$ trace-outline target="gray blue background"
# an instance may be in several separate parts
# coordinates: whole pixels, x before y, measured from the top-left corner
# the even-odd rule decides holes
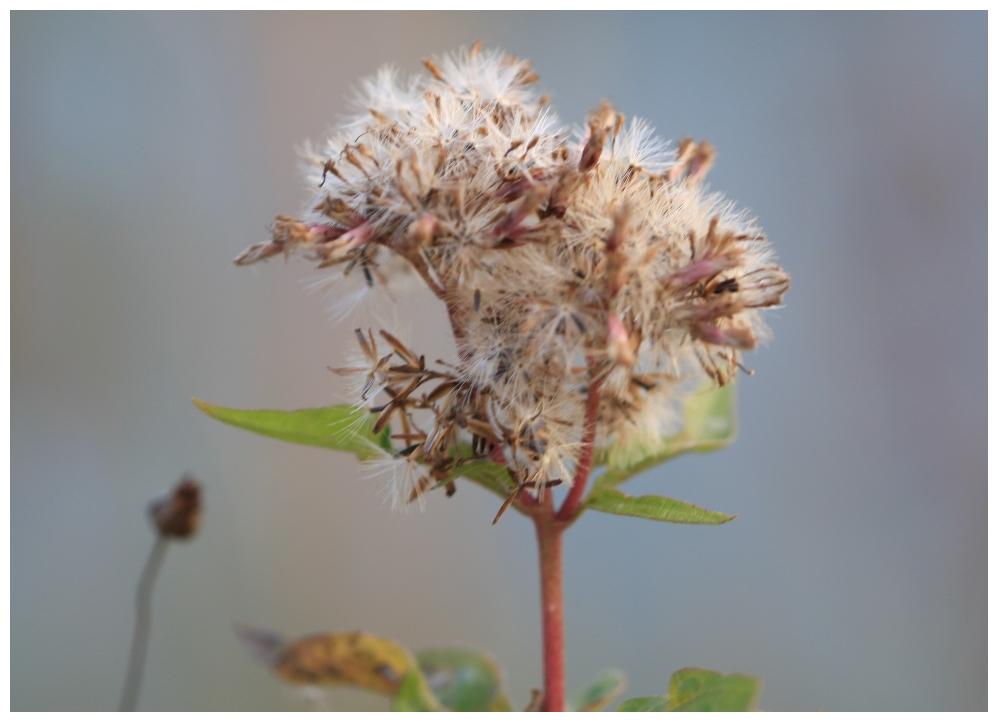
[[[354,323],[330,324],[327,298],[302,290],[312,272],[295,262],[239,271],[228,262],[244,246],[262,239],[274,213],[298,211],[306,193],[297,171],[296,145],[323,136],[355,81],[388,60],[416,73],[421,57],[479,39],[532,58],[563,119],[578,121],[603,98],[654,123],[665,137],[706,136],[720,151],[710,183],[757,212],[794,281],[785,309],[771,316],[776,340],[750,360],[758,375],[740,383],[740,439],[723,453],[677,460],[630,483],[632,492],[661,492],[741,515],[723,528],[674,527],[593,513],[569,534],[567,544],[568,674],[572,690],[611,665],[629,673],[631,694],[657,694],[676,667],[697,665],[761,675],[765,710],[985,709],[987,696],[986,267],[986,14],[718,14],[714,13],[500,14],[13,14],[11,24],[12,344],[11,401],[11,706],[15,709],[114,708],[127,653],[132,589],[152,537],[142,513],[147,500],[189,470],[206,482],[205,527],[198,540],[170,551],[159,589],[143,708],[151,709],[282,709],[308,706],[249,657],[231,631],[240,621],[292,634],[362,627],[411,645],[468,644],[490,650],[504,665],[514,702],[523,703],[540,678],[536,570],[531,528],[513,514],[490,528],[497,500],[470,486],[451,500],[433,498],[425,513],[393,514],[350,457],[256,438],[203,418],[188,402],[193,394],[229,405],[291,407],[335,403],[344,391],[325,366],[341,361]],[[436,302],[421,294],[401,299],[398,325],[427,350],[451,351]],[[376,696],[339,689],[328,700],[337,710],[384,707]]]

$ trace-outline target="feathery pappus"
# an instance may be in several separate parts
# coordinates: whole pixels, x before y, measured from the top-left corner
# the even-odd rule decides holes
[[[358,402],[378,415],[376,429],[390,425],[396,452],[379,465],[400,474],[393,500],[411,501],[438,487],[453,494],[456,467],[477,459],[504,464],[517,488],[542,497],[549,488],[571,480],[583,450],[657,440],[678,424],[679,401],[706,382],[725,386],[742,367],[741,356],[768,335],[760,311],[779,305],[790,284],[765,236],[748,214],[702,184],[716,157],[713,145],[684,138],[674,147],[657,137],[647,122],[627,119],[605,100],[578,131],[563,125],[535,85],[538,78],[528,61],[475,45],[424,63],[427,73],[405,80],[388,67],[362,83],[355,114],[306,162],[315,193],[303,215],[276,217],[271,240],[247,248],[235,261],[239,266],[293,253],[376,286],[398,275],[415,275],[441,300],[457,344],[458,360],[433,363],[387,331],[357,330],[358,354],[350,366],[334,370],[357,379]]]

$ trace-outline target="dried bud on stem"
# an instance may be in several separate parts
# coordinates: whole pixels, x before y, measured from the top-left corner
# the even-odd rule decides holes
[[[135,616],[129,658],[119,705],[120,711],[132,711],[136,709],[142,682],[152,620],[152,598],[156,580],[170,542],[190,538],[197,532],[201,511],[201,487],[199,482],[190,477],[183,477],[171,492],[151,502],[148,513],[158,535],[147,558],[137,585],[135,595]]]
[[[200,522],[201,512],[201,492],[200,483],[192,478],[185,476],[170,493],[153,501],[150,506],[149,515],[160,536],[171,539],[188,539],[196,533]]]

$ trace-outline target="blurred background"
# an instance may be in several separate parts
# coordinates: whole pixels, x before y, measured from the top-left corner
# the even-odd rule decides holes
[[[232,630],[238,621],[294,635],[360,627],[418,647],[457,643],[488,649],[504,666],[513,700],[522,707],[541,675],[533,531],[514,514],[490,528],[498,500],[468,485],[451,500],[433,496],[424,513],[396,514],[350,456],[262,439],[206,419],[189,403],[192,395],[235,407],[290,407],[339,403],[342,383],[325,369],[340,362],[363,315],[332,323],[333,297],[305,289],[315,273],[296,262],[236,270],[230,258],[264,236],[275,212],[298,212],[306,197],[295,148],[323,137],[357,80],[388,61],[418,73],[421,58],[480,39],[532,59],[562,118],[579,123],[602,98],[653,122],[666,138],[708,137],[720,152],[710,183],[759,215],[794,281],[785,309],[771,315],[776,340],[749,360],[758,375],[740,382],[741,437],[723,453],[679,459],[631,481],[629,491],[662,493],[741,515],[725,527],[686,528],[592,513],[567,537],[568,673],[571,691],[611,666],[628,672],[632,696],[662,692],[670,671],[688,664],[761,675],[763,710],[985,709],[987,665],[986,290],[986,14],[587,13],[73,14],[14,12],[11,24],[12,363],[11,384],[11,706],[15,709],[114,709],[129,649],[133,587],[153,539],[144,512],[147,501],[189,470],[206,482],[203,534],[169,552],[157,593],[148,670],[140,705],[144,709],[305,709],[309,704],[249,657]],[[426,350],[453,353],[439,307],[423,293],[405,292],[393,322]],[[382,697],[337,689],[328,698],[332,709],[384,708]]]

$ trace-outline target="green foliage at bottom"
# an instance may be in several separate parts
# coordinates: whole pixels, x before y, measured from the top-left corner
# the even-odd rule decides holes
[[[391,707],[392,711],[426,712],[441,711],[445,709],[431,692],[425,680],[419,670],[413,669],[405,676],[397,692],[392,701]]]
[[[625,701],[618,710],[625,712],[637,712],[646,711],[667,712],[749,711],[754,709],[760,682],[751,676],[740,674],[725,675],[714,671],[697,668],[685,668],[674,673],[671,678],[666,696],[636,698]]]
[[[394,641],[361,632],[337,632],[316,634],[290,641],[276,634],[240,626],[237,632],[257,658],[266,664],[276,676],[292,684],[325,687],[350,686],[388,695],[393,711],[446,712],[510,711],[512,707],[505,691],[500,668],[491,658],[475,650],[460,648],[436,648],[413,653]],[[672,676],[666,696],[633,698],[624,702],[619,709],[626,712],[657,711],[740,711],[752,709],[759,683],[754,678],[741,674],[726,675],[703,669],[681,669]],[[608,708],[626,687],[624,675],[616,671],[607,671],[571,699],[571,709],[578,711],[597,711]]]
[[[510,710],[510,705],[504,692],[499,668],[490,658],[478,652],[462,649],[434,649],[419,652],[416,657],[420,672],[443,707],[448,710],[463,712]]]
[[[626,684],[624,673],[612,670],[604,673],[588,687],[574,696],[570,702],[572,711],[599,711],[604,709],[624,691]]]

